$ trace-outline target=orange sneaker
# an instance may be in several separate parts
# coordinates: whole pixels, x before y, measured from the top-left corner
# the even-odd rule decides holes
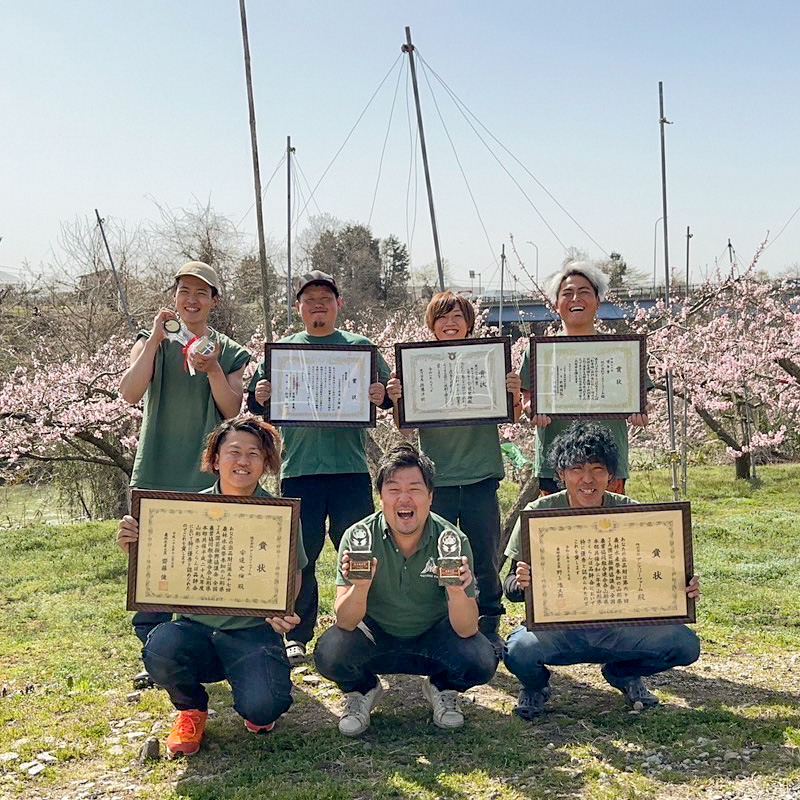
[[[196,710],[185,710],[178,713],[171,731],[166,741],[167,757],[172,758],[179,755],[189,756],[198,752],[203,737],[208,714],[207,712]]]
[[[245,719],[244,720],[244,726],[250,733],[257,734],[266,734],[272,731],[275,726],[275,721],[266,725],[257,725]]]

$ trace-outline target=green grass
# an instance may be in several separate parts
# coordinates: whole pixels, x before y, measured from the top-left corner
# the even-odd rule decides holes
[[[704,647],[698,664],[650,680],[664,705],[652,713],[630,714],[591,665],[556,670],[552,710],[540,723],[528,724],[510,716],[517,681],[502,668],[490,685],[469,692],[464,729],[450,734],[433,727],[415,677],[388,677],[392,688],[373,716],[372,728],[359,740],[345,740],[336,729],[338,691],[329,682],[304,683],[313,672],[295,673],[296,702],[269,737],[247,736],[234,712],[226,684],[211,686],[213,716],[201,754],[186,762],[159,762],[142,767],[133,760],[142,738],[155,726],[168,727],[173,712],[164,692],[149,691],[127,704],[128,678],[138,670],[138,646],[124,609],[125,559],[114,547],[112,522],[64,526],[37,524],[0,530],[0,710],[0,797],[78,797],[82,780],[91,780],[93,797],[225,798],[490,798],[672,798],[707,797],[741,787],[777,793],[800,778],[800,513],[800,465],[763,468],[759,485],[732,481],[729,469],[703,468],[690,473],[696,569],[704,583],[697,628]],[[659,471],[639,473],[629,482],[629,494],[643,501],[670,501],[669,475]],[[320,563],[321,628],[331,622],[334,558],[329,544]],[[47,749],[59,760],[35,778],[22,774],[17,766]],[[521,605],[509,606],[507,629],[521,619]],[[503,505],[513,503],[514,487],[503,486]],[[17,760],[2,761],[6,752],[18,753]],[[725,760],[728,751],[749,757]]]

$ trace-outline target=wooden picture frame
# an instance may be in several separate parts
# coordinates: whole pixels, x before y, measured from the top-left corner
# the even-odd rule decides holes
[[[134,610],[236,616],[270,616],[293,614],[295,602],[300,503],[297,499],[256,496],[245,497],[200,493],[184,493],[134,489],[132,493],[131,515],[139,521],[139,538],[129,549],[127,609]]]
[[[526,625],[529,630],[608,627],[634,625],[672,624],[695,622],[695,604],[684,591],[693,574],[693,559],[690,503],[635,504],[587,509],[540,509],[523,511],[521,515],[521,560],[531,566],[531,587],[525,591]]]
[[[437,341],[395,344],[396,371],[403,387],[403,394],[398,403],[398,418],[400,427],[416,428],[508,423],[513,421],[513,397],[506,389],[506,376],[511,370],[511,340],[507,337],[489,337],[450,341]]]
[[[530,344],[531,416],[546,415],[553,419],[566,418],[611,419],[646,413],[647,367],[646,337],[642,335],[610,335],[531,337]]]

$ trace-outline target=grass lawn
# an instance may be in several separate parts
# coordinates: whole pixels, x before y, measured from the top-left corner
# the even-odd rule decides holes
[[[592,665],[556,669],[551,713],[534,725],[510,716],[518,685],[502,666],[491,684],[467,693],[465,728],[449,734],[434,727],[416,677],[388,676],[391,689],[373,715],[373,725],[361,739],[348,740],[337,733],[339,691],[309,668],[294,671],[296,703],[268,737],[247,735],[223,683],[211,687],[213,714],[201,753],[187,761],[136,763],[135,755],[146,736],[164,737],[173,715],[165,692],[150,690],[128,703],[129,679],[139,669],[138,648],[124,606],[126,561],[113,544],[113,523],[55,526],[38,523],[0,531],[0,798],[228,798],[446,798],[501,800],[516,798],[800,798],[800,491],[800,465],[762,468],[758,485],[733,481],[730,468],[702,468],[690,473],[696,566],[704,587],[696,628],[704,650],[697,664],[649,680],[663,704],[652,712],[629,712]],[[670,501],[669,475],[659,471],[638,473],[629,483],[629,494],[642,501]],[[333,553],[328,545],[321,564],[322,628],[331,623]],[[45,769],[32,777],[20,768],[38,757]],[[509,606],[508,629],[520,622],[522,606]]]

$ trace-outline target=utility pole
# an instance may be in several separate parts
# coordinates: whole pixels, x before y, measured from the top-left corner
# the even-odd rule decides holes
[[[99,216],[99,211],[95,208],[95,212],[98,224],[108,257],[113,277],[122,309],[125,316],[130,335],[135,336],[136,332],[135,326],[129,311],[126,295],[118,276],[110,249],[103,226],[103,219]]]
[[[683,380],[683,413],[682,436],[682,475],[681,482],[683,497],[688,498],[688,413],[689,403],[688,392],[685,379]],[[685,297],[684,304],[688,307],[689,297],[690,257],[690,240],[693,235],[690,231],[690,227],[687,225],[686,234],[686,265],[685,288]]]
[[[270,295],[271,291],[269,269],[267,261],[263,219],[260,175],[254,102],[252,82],[248,31],[245,4],[245,0],[239,0],[248,104],[254,183],[257,226],[259,249],[259,260],[261,273],[265,340],[270,342],[272,338],[272,332],[270,306]]]
[[[291,157],[295,150],[291,145],[291,137],[287,135],[287,328],[291,326],[292,318],[292,272],[291,249],[292,227],[291,174]]]
[[[423,125],[414,56],[414,47],[411,37],[411,29],[407,25],[405,29],[406,35],[406,43],[401,48],[402,52],[408,53],[414,95],[426,185],[438,273],[440,287],[440,291],[445,291],[443,265],[440,250],[430,175]]]
[[[503,335],[502,323],[503,313],[504,275],[506,259],[505,252],[505,246],[503,243],[501,251],[500,285],[499,315],[498,322],[499,336]]]
[[[663,231],[665,278],[665,303],[671,323],[672,312],[670,300],[670,273],[668,247],[668,224],[666,178],[665,131],[665,126],[672,123],[666,119],[664,112],[663,89],[663,82],[659,81],[659,113],[661,156]],[[672,371],[668,370],[666,375],[670,446],[671,450],[670,455],[673,497],[676,502],[679,498],[678,475],[678,456],[676,448],[676,430],[674,412],[674,392]]]

